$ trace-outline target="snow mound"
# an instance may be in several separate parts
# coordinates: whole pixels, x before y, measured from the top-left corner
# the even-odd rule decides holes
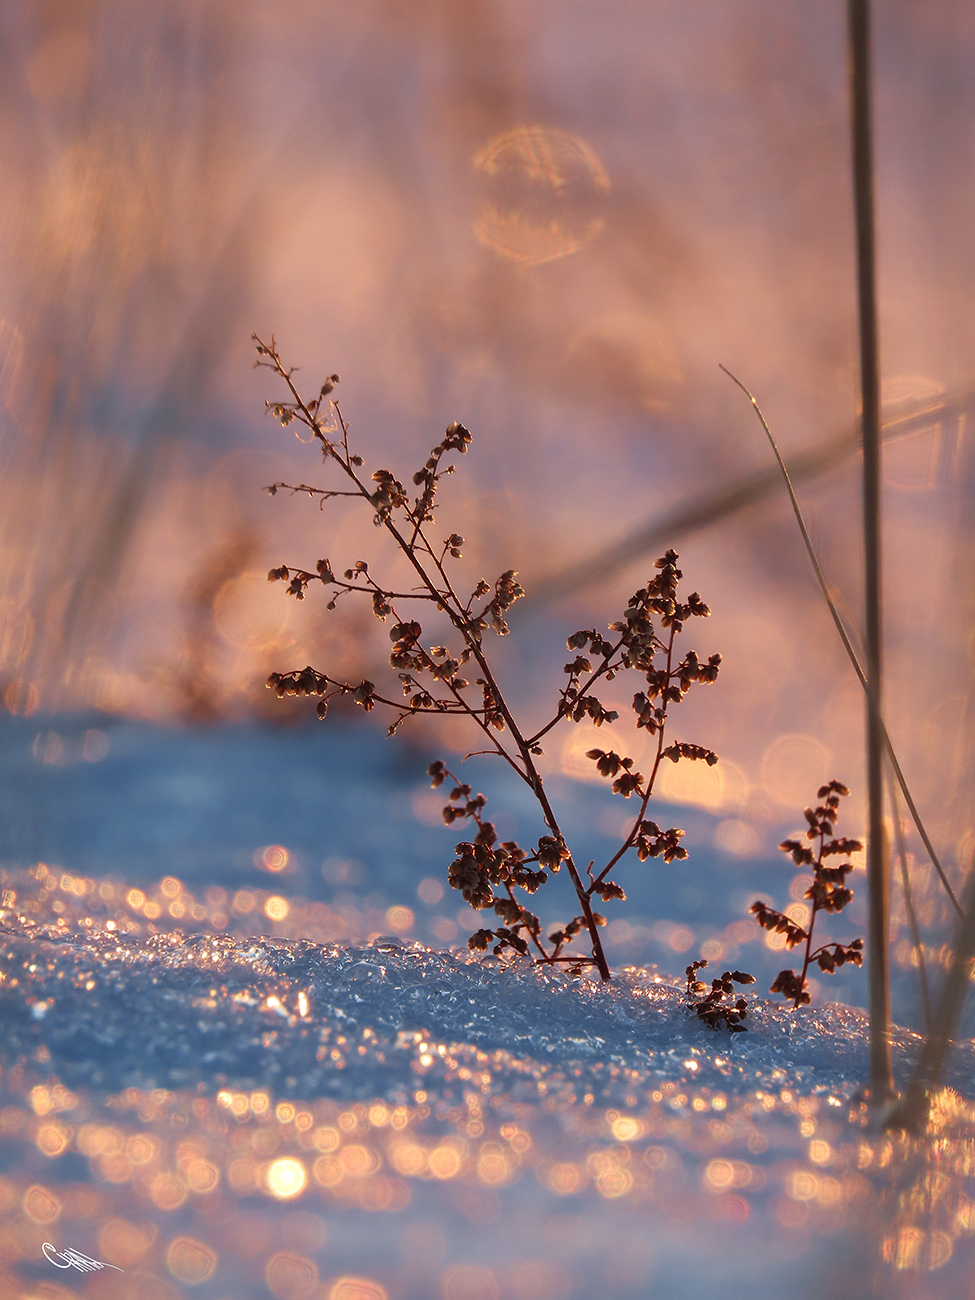
[[[624,967],[610,986],[527,964],[499,970],[499,963],[386,938],[360,946],[172,932],[143,938],[96,930],[67,937],[52,927],[27,924],[7,930],[0,988],[5,1061],[31,1059],[42,1046],[65,1084],[105,1088],[265,1086],[289,1095],[405,1099],[420,1085],[430,1093],[476,1075],[480,1092],[526,1099],[563,1094],[568,1102],[589,1095],[612,1102],[651,1092],[665,1082],[737,1094],[779,1088],[786,1078],[795,1091],[853,1097],[869,1072],[867,1018],[861,1011],[837,1005],[795,1011],[750,997],[746,1033],[710,1030],[687,1009],[682,989],[648,968]],[[913,1032],[896,1031],[893,1045],[898,1076],[908,1073],[921,1041]],[[971,1045],[955,1053],[951,1083],[964,1093],[972,1085]]]

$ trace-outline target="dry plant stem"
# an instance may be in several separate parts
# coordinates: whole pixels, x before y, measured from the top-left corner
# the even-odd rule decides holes
[[[863,689],[867,691],[867,678],[831,593],[804,521],[791,479],[774,437],[757,401],[748,388],[725,365],[718,366],[737,385],[750,401],[763,428],[777,461],[785,482],[800,532],[822,593],[845,650]],[[963,916],[963,910],[935,851],[910,791],[882,717],[880,723],[884,747],[898,785],[926,851],[957,914]]]
[[[381,520],[415,571],[428,596],[443,610],[464,642],[481,671],[518,751],[521,767],[493,734],[485,720],[463,705],[463,711],[470,713],[492,744],[492,751],[506,760],[531,789],[539,804],[546,824],[558,842],[564,846],[565,840],[533,759],[529,742],[523,735],[506,702],[479,642],[463,612],[464,606],[422,529],[422,513],[413,518],[413,536],[408,542],[388,516]],[[269,367],[284,380],[307,426],[322,444],[325,454],[337,463],[354,484],[358,495],[371,502],[371,495],[352,467],[348,446],[348,428],[337,402],[333,404],[340,426],[345,457],[338,455],[325,433],[319,419],[302,398],[292,378],[293,371],[282,366],[272,342],[270,348],[256,340],[271,359]],[[593,957],[602,981],[610,981],[611,975],[587,889],[571,856],[563,859],[578,898],[592,945]],[[434,565],[443,588],[439,589],[417,557],[415,545],[418,538]]]
[[[821,909],[818,903],[814,900],[809,923],[803,957],[803,964],[799,981],[801,988],[805,988],[807,974],[810,965],[824,948],[813,950],[812,943],[816,917]],[[823,851],[826,840],[825,834],[819,836],[819,846],[814,869],[817,874],[822,865]],[[797,997],[794,1002],[794,1008],[798,1009],[801,1004],[801,1000]]]
[[[506,702],[477,639],[471,636],[463,618],[447,603],[444,610],[470,650],[492,692],[521,758],[523,769],[514,762],[483,720],[477,719],[481,728],[493,743],[499,756],[505,758],[531,789],[541,808],[546,825],[562,845],[565,841],[532,756],[529,743],[523,735]],[[611,979],[610,969],[603,949],[590,899],[572,857],[563,859],[583,911],[593,948],[593,955],[601,977],[605,982]],[[386,526],[433,595],[440,601],[441,596],[416,558],[412,544],[408,544],[392,523],[386,519]],[[463,608],[441,564],[430,547],[418,519],[415,524],[414,539],[418,536],[433,559],[448,595],[457,608]],[[340,413],[344,435],[346,430]]]
[[[606,865],[591,882],[588,892],[591,894],[623,857],[635,842],[647,810],[663,755],[666,723],[667,705],[666,700],[662,706],[662,717],[654,760],[637,815],[632,828],[618,850]],[[667,647],[666,670],[668,677],[672,671],[672,665],[675,631],[672,625]]]
[[[882,658],[883,642],[882,594],[880,397],[871,111],[870,18],[869,0],[848,0],[849,61],[851,94],[851,118],[863,452],[862,479],[864,564],[864,615],[867,687],[866,742],[868,813],[867,865],[869,890],[871,1097],[875,1104],[885,1102],[893,1092],[890,1034],[889,938],[889,856],[883,810]]]
[[[933,1022],[927,971],[920,928],[914,902],[907,859],[907,848],[900,818],[894,784],[888,769],[887,776],[888,797],[892,815],[901,882],[912,941],[917,957],[926,1033],[930,1034]]]
[[[719,757],[704,746],[681,741],[664,746],[669,705],[679,703],[694,684],[715,681],[722,656],[713,653],[704,662],[693,649],[685,649],[677,663],[674,640],[689,620],[711,614],[698,592],[680,596],[681,573],[676,552],[669,550],[654,563],[655,574],[629,599],[621,619],[609,625],[612,641],[593,627],[571,633],[565,644],[574,658],[563,666],[568,679],[558,695],[554,717],[531,736],[522,730],[503,695],[481,640],[485,632],[507,633],[505,612],[523,593],[513,569],[501,574],[483,605],[475,606],[493,587],[481,578],[465,601],[447,573],[446,561],[460,559],[464,539],[454,532],[435,548],[424,525],[433,523],[438,482],[455,467],[441,462],[449,454],[464,454],[471,442],[471,432],[454,421],[412,480],[419,490],[414,500],[389,470],[360,471],[364,458],[350,451],[348,426],[338,404],[329,398],[327,422],[319,414],[339,376],[329,376],[316,399],[304,401],[276,349],[254,336],[260,365],[270,369],[286,384],[292,400],[265,404],[284,427],[296,421],[321,442],[324,460],[337,462],[352,486],[348,491],[275,483],[267,491],[283,489],[321,497],[355,496],[369,505],[375,524],[385,528],[419,580],[414,590],[393,592],[371,575],[363,559],[336,578],[328,559],[319,559],[314,572],[286,565],[269,571],[269,581],[287,580],[289,594],[302,600],[309,585],[318,581],[332,592],[328,608],[352,592],[365,593],[382,623],[392,616],[390,667],[398,671],[402,700],[379,694],[371,681],[354,684],[310,668],[270,674],[267,685],[279,695],[321,696],[317,712],[324,719],[332,698],[350,695],[367,713],[379,703],[395,713],[387,734],[423,711],[469,718],[488,742],[485,752],[502,758],[532,790],[546,828],[534,851],[498,838],[494,824],[480,816],[487,800],[437,761],[427,769],[435,789],[449,777],[455,782],[442,813],[446,824],[471,818],[478,829],[472,841],[457,843],[447,879],[476,911],[491,910],[501,921],[470,936],[469,947],[479,951],[496,942],[494,954],[537,952],[539,962],[567,961],[577,969],[593,963],[605,981],[611,977],[598,930],[606,920],[592,909],[592,899],[625,900],[625,891],[609,874],[631,848],[641,862],[661,855],[667,864],[687,857],[678,828],[663,829],[644,818],[662,759],[717,762]],[[597,728],[620,717],[593,693],[594,686],[633,671],[645,681],[633,698],[636,728],[658,735],[650,780],[637,771],[632,757],[594,748],[585,755],[622,798],[637,795],[638,813],[618,852],[596,876],[590,861],[587,886],[562,833],[534,757],[543,753],[538,743],[559,721],[591,722]],[[519,902],[515,891],[532,894],[564,865],[582,911],[546,937],[539,917]],[[463,649],[429,644],[419,620],[402,616],[397,605],[414,600],[435,605],[459,639]],[[592,955],[562,956],[562,949],[586,933]],[[475,665],[481,674],[472,685],[458,670]],[[466,694],[481,689],[480,705]]]
[[[965,891],[965,909],[954,938],[952,962],[942,987],[934,1014],[932,1027],[926,1038],[918,1064],[902,1099],[895,1104],[884,1119],[885,1127],[916,1132],[923,1128],[927,1118],[931,1093],[941,1084],[948,1055],[972,976],[975,959],[975,854],[972,863]]]
[[[835,779],[819,789],[817,797],[825,802],[804,811],[808,827],[804,838],[790,838],[780,844],[780,850],[789,854],[797,868],[813,870],[813,880],[802,896],[812,903],[808,926],[758,900],[749,909],[763,929],[782,935],[785,948],[791,949],[804,942],[804,959],[801,973],[785,969],[778,974],[770,990],[792,1001],[795,1009],[811,1001],[806,978],[810,965],[816,963],[824,973],[830,973],[848,963],[861,966],[863,939],[858,937],[848,943],[829,941],[813,950],[812,943],[817,915],[822,911],[837,915],[852,901],[853,891],[846,882],[854,867],[850,860],[829,867],[824,860],[861,851],[863,846],[860,841],[834,835],[841,801],[850,791]],[[818,848],[815,854],[806,841],[817,841]]]
[[[770,467],[742,475],[717,489],[690,496],[674,505],[639,528],[581,560],[576,561],[535,579],[529,601],[549,603],[562,595],[577,593],[580,589],[610,578],[612,574],[635,563],[639,558],[688,534],[715,526],[773,495],[780,475],[776,467]],[[797,452],[790,463],[793,483],[815,478],[860,451],[861,439],[858,420],[855,428],[828,437]],[[965,417],[975,404],[975,390],[919,405],[911,412],[884,420],[882,435],[884,442],[928,427],[932,418]]]

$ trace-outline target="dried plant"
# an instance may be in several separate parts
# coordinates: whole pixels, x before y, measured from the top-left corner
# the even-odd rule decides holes
[[[807,927],[758,899],[750,909],[761,928],[783,934],[788,950],[805,943],[803,966],[799,974],[792,970],[780,971],[769,991],[782,994],[796,1008],[811,1001],[806,979],[809,968],[815,962],[824,973],[830,973],[847,963],[862,966],[863,939],[858,937],[847,944],[828,942],[815,949],[812,945],[815,922],[818,912],[839,913],[852,901],[853,891],[845,882],[854,865],[848,861],[833,865],[826,864],[828,859],[861,851],[863,846],[859,840],[833,837],[839,810],[840,798],[849,794],[847,787],[834,780],[819,789],[817,797],[824,802],[815,808],[805,808],[807,824],[806,839],[818,845],[815,850],[800,839],[787,839],[778,848],[789,854],[799,869],[813,868],[813,881],[803,896],[811,902],[811,909]]]
[[[731,1000],[735,992],[734,984],[747,985],[755,983],[755,976],[739,971],[725,971],[720,978],[713,979],[709,985],[697,979],[697,973],[709,964],[707,959],[694,960],[686,969],[686,1005],[696,1013],[699,1019],[712,1029],[726,1028],[733,1032],[745,1032],[746,1027],[743,1023],[747,1013],[747,1000],[739,996],[733,1003]]]
[[[348,425],[332,395],[339,376],[330,375],[313,399],[304,399],[275,347],[254,336],[259,365],[270,369],[288,388],[289,400],[265,404],[282,425],[302,424],[319,444],[324,463],[339,467],[344,486],[336,489],[276,483],[266,489],[306,493],[324,500],[341,496],[359,498],[396,543],[416,581],[407,591],[395,591],[373,576],[366,561],[358,560],[338,576],[327,558],[310,569],[289,564],[270,570],[269,581],[287,581],[289,594],[303,600],[309,585],[319,583],[329,591],[328,609],[345,596],[365,595],[379,621],[390,621],[391,667],[397,673],[398,699],[368,681],[348,682],[312,668],[272,674],[267,685],[279,695],[319,696],[318,715],[324,719],[332,698],[349,695],[366,713],[380,705],[391,712],[390,736],[408,719],[424,713],[464,717],[481,733],[487,752],[503,759],[533,791],[546,830],[530,849],[498,838],[493,824],[482,816],[487,801],[438,760],[427,769],[434,787],[453,782],[443,814],[446,825],[467,819],[475,833],[457,845],[448,880],[476,910],[493,912],[498,921],[470,936],[470,948],[530,954],[540,963],[594,964],[605,981],[611,977],[598,929],[606,923],[592,903],[626,899],[625,891],[612,875],[631,850],[640,861],[661,856],[667,864],[687,857],[678,828],[663,829],[646,815],[662,759],[717,763],[717,755],[700,745],[665,740],[670,711],[693,685],[716,680],[721,655],[702,660],[693,649],[679,654],[676,641],[688,619],[711,613],[697,592],[680,597],[678,555],[670,549],[656,561],[654,576],[630,598],[621,618],[609,626],[607,635],[594,628],[578,630],[566,640],[571,657],[550,720],[529,735],[515,718],[489,660],[484,636],[508,633],[507,611],[523,593],[514,569],[462,588],[453,574],[453,562],[461,559],[464,540],[458,533],[433,534],[438,486],[455,467],[446,458],[467,453],[472,435],[463,425],[453,422],[412,479],[414,495],[386,468],[366,476],[362,457],[350,450]],[[610,748],[588,750],[587,756],[616,793],[639,804],[617,850],[601,868],[580,870],[563,835],[536,762],[543,752],[541,742],[560,722],[611,724],[620,716],[601,702],[594,688],[630,671],[642,680],[632,702],[635,725],[655,739],[648,775],[636,770],[634,760]],[[530,895],[565,868],[580,910],[567,924],[546,935],[539,919],[517,896]],[[443,627],[435,642],[405,606],[422,607]],[[589,955],[565,952],[583,934],[590,943]]]

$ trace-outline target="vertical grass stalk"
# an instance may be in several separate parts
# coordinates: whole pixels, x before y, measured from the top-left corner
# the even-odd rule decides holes
[[[963,916],[956,926],[950,967],[939,992],[938,1002],[933,1011],[932,1023],[912,1078],[903,1096],[890,1111],[886,1119],[886,1127],[916,1132],[923,1131],[927,1118],[932,1094],[943,1082],[945,1066],[972,978],[975,959],[975,856],[974,854],[963,898]]]
[[[867,683],[866,750],[868,813],[867,869],[869,898],[870,1090],[875,1105],[885,1103],[893,1092],[890,1044],[889,936],[889,863],[883,815],[882,651],[879,351],[876,303],[875,244],[871,120],[869,0],[848,0],[848,21],[854,204],[855,215],[862,438],[863,452],[862,473],[865,603],[865,664]]]

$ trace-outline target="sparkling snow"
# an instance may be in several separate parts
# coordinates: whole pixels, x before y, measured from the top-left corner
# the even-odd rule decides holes
[[[750,992],[746,1034],[709,1031],[684,1006],[681,953],[671,952],[669,966],[619,965],[612,986],[417,941],[409,933],[433,924],[416,893],[395,895],[396,873],[338,870],[287,873],[288,852],[266,854],[268,824],[247,827],[255,845],[245,866],[219,859],[235,852],[233,822],[216,817],[192,884],[175,873],[152,878],[165,828],[156,814],[146,831],[157,838],[140,869],[102,847],[108,871],[92,872],[84,834],[77,835],[79,864],[19,864],[9,843],[3,873],[0,1116],[5,1161],[0,1176],[0,1275],[12,1295],[35,1283],[41,1296],[145,1296],[299,1300],[503,1300],[647,1297],[956,1297],[969,1285],[975,1229],[975,1122],[972,1042],[958,1045],[927,1136],[912,1140],[872,1130],[859,1092],[867,1073],[866,1017],[860,1009],[831,1002],[795,1013]],[[124,728],[129,784],[156,779],[156,799],[182,797]],[[65,845],[71,846],[72,807],[108,796],[88,777],[72,791],[60,772]],[[56,1274],[41,1249],[45,1241],[115,1268]],[[896,1076],[905,1080],[921,1040],[899,1029],[893,1043]],[[421,834],[424,858],[411,872],[435,879],[449,843],[433,859]],[[278,783],[309,781],[301,745]],[[409,912],[405,935],[364,933]],[[407,779],[384,773],[392,804]],[[136,844],[139,828],[128,814],[119,830]],[[744,947],[737,964],[748,968],[761,949]],[[185,738],[183,772],[192,767],[194,742]],[[228,781],[227,767],[212,766],[213,782]]]

